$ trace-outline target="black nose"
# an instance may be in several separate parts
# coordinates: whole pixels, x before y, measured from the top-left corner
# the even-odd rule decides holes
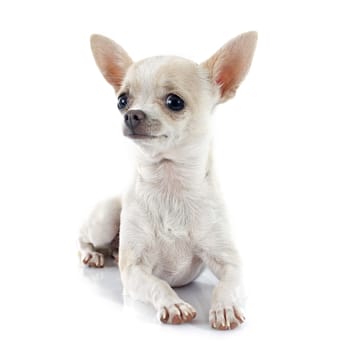
[[[140,123],[140,122],[146,118],[146,116],[144,112],[140,110],[129,110],[124,116],[125,123],[128,128],[132,130],[134,130]]]

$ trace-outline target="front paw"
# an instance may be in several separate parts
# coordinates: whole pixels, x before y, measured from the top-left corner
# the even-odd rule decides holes
[[[178,303],[165,307],[162,308],[159,314],[160,321],[164,323],[173,324],[181,324],[183,323],[192,321],[196,316],[196,312],[194,308],[190,305],[188,303],[182,302],[183,303]]]
[[[95,267],[100,268],[104,267],[104,256],[102,253],[94,252],[90,252],[85,254],[82,256],[82,263],[90,267]]]
[[[219,304],[214,307],[212,307],[209,313],[209,321],[212,328],[220,330],[227,330],[234,329],[238,326],[245,321],[245,318],[242,311],[237,307],[233,305],[225,306]]]

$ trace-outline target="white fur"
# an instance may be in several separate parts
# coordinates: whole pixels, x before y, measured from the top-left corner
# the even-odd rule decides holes
[[[132,64],[125,51],[108,39],[100,36],[92,36],[92,47],[97,63],[108,82],[112,84],[118,94],[127,91],[130,101],[129,110],[139,109],[147,114],[147,122],[153,123],[146,131],[153,139],[134,139],[137,146],[137,163],[134,180],[122,200],[116,199],[100,203],[82,228],[79,241],[83,262],[90,266],[102,267],[104,262],[103,252],[116,255],[116,238],[120,229],[119,263],[122,280],[125,292],[137,299],[153,304],[161,321],[167,323],[180,323],[190,321],[195,317],[195,309],[177,296],[171,286],[182,286],[194,280],[206,265],[217,277],[220,283],[214,288],[209,318],[212,327],[218,329],[233,329],[245,320],[239,303],[240,273],[240,261],[231,237],[226,213],[215,178],[212,166],[210,123],[211,113],[216,104],[232,96],[249,68],[257,36],[253,33],[246,33],[225,46],[209,60],[200,65],[178,57],[156,57]],[[185,100],[185,110],[175,113],[167,110],[163,99],[170,93],[176,93]],[[226,70],[231,59],[235,62],[245,61],[239,68]]]

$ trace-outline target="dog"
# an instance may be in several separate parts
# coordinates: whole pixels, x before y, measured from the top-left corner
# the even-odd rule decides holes
[[[192,306],[180,298],[172,288],[185,285],[197,278],[206,265],[219,280],[213,291],[209,319],[212,328],[222,330],[233,329],[245,321],[239,296],[241,284],[241,267],[240,258],[231,236],[224,204],[215,177],[212,161],[210,119],[215,106],[233,97],[249,70],[257,42],[257,32],[246,32],[229,41],[207,60],[200,64],[175,56],[157,56],[134,62],[123,48],[110,39],[100,35],[91,35],[91,47],[96,63],[105,79],[115,90],[118,100],[118,108],[121,114],[123,134],[136,144],[136,169],[131,185],[122,198],[112,198],[98,204],[80,231],[79,246],[82,261],[86,266],[103,267],[106,254],[118,261],[124,292],[133,298],[153,304],[160,322],[174,324],[189,322],[195,318],[196,312]]]

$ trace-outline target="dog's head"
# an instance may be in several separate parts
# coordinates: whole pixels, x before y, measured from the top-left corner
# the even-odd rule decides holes
[[[122,115],[123,131],[124,135],[132,139],[144,149],[153,152],[165,152],[187,143],[191,143],[196,137],[202,137],[208,133],[209,117],[214,107],[219,103],[224,102],[234,96],[236,90],[249,70],[255,48],[257,37],[256,32],[248,32],[233,39],[226,44],[210,58],[201,64],[197,64],[189,60],[173,56],[160,56],[148,58],[134,63],[123,48],[108,38],[95,34],[91,38],[91,47],[97,64],[106,80],[112,85],[116,92],[118,99],[118,108]]]

